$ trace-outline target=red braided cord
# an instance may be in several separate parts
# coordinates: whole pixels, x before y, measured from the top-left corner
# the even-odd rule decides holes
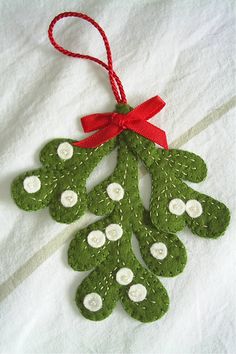
[[[48,36],[51,43],[55,48],[57,50],[65,55],[77,58],[87,59],[97,63],[103,67],[107,70],[109,74],[109,78],[113,93],[118,103],[127,103],[126,95],[125,94],[122,83],[117,75],[113,70],[112,56],[110,47],[109,42],[105,33],[103,29],[99,25],[98,23],[88,16],[86,14],[74,12],[65,12],[58,15],[54,18],[50,24],[48,31]],[[88,55],[77,53],[75,53],[65,49],[56,42],[53,35],[54,25],[60,20],[67,17],[74,17],[81,18],[87,21],[93,25],[97,29],[101,35],[106,49],[108,63],[107,64],[95,57]]]

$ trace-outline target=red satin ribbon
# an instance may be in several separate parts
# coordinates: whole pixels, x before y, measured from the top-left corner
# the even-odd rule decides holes
[[[166,149],[168,149],[168,145],[165,131],[153,125],[147,121],[156,114],[165,106],[165,102],[158,96],[155,96],[141,104],[127,114],[120,114],[115,112],[111,113],[102,113],[89,115],[82,118],[81,121],[85,133],[99,130],[84,140],[73,143],[73,145],[83,148],[94,148],[114,138],[126,129],[132,130],[133,131],[156,143]]]

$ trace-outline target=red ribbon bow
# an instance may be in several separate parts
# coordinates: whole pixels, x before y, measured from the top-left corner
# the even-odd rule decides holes
[[[89,132],[100,129],[97,132],[81,141],[73,143],[73,145],[83,148],[94,148],[110,140],[120,134],[123,130],[128,129],[133,131],[158,144],[168,150],[168,145],[165,131],[153,125],[147,121],[156,114],[165,106],[165,102],[158,96],[155,96],[141,104],[127,114],[120,114],[115,112],[111,113],[99,113],[83,117],[81,120],[84,132]]]

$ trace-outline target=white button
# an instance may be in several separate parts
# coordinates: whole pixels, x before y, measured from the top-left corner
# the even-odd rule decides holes
[[[150,247],[150,251],[153,257],[159,260],[163,260],[167,255],[168,251],[166,245],[164,243],[160,242],[156,243],[155,243]]]
[[[64,207],[68,208],[72,207],[76,204],[78,200],[78,196],[77,193],[71,190],[65,190],[61,195],[61,203]]]
[[[141,284],[136,284],[131,286],[128,292],[128,295],[131,300],[135,302],[139,302],[143,301],[146,297],[147,293],[147,291],[146,287]]]
[[[115,241],[121,238],[123,234],[123,230],[121,226],[118,224],[111,224],[106,227],[105,231],[107,239],[109,239],[111,241]]]
[[[73,155],[73,146],[67,142],[66,142],[59,144],[59,145],[57,149],[57,153],[60,158],[64,160],[66,160],[70,159]]]
[[[94,248],[98,248],[102,247],[105,243],[105,239],[106,241],[105,235],[102,231],[98,230],[94,230],[89,233],[87,237],[87,241],[90,246]]]
[[[174,198],[176,199],[172,199],[169,204],[169,211],[173,214],[177,215],[178,216],[182,215],[185,212],[186,208],[185,204],[181,199],[177,198]]]
[[[120,184],[116,183],[112,183],[107,186],[107,191],[108,195],[111,199],[115,201],[119,201],[119,200],[123,199],[124,195],[124,190],[122,186]]]
[[[190,217],[195,218],[199,217],[203,212],[202,206],[200,202],[196,200],[188,200],[186,204],[186,211]]]
[[[102,299],[100,295],[96,293],[90,293],[85,296],[83,302],[84,307],[93,312],[95,312],[101,309],[102,307]]]
[[[132,282],[134,275],[131,269],[127,268],[123,267],[125,268],[121,268],[116,274],[116,281],[121,285],[127,285]]]
[[[41,186],[41,182],[39,178],[36,176],[28,176],[30,177],[26,177],[23,182],[23,186],[26,192],[31,193],[35,193],[40,190]]]

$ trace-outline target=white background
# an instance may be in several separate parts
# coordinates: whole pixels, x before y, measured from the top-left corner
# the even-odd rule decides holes
[[[235,77],[235,14],[234,1],[207,0],[147,1],[121,0],[103,1],[43,0],[33,1],[13,0],[0,3],[1,12],[0,31],[1,44],[0,57],[0,90],[1,94],[0,139],[0,284],[0,353],[86,353],[204,354],[227,353],[232,354],[236,352],[236,276],[235,165],[236,130],[234,105]],[[70,239],[79,226],[87,224],[88,217],[84,217],[81,222],[68,226],[56,223],[50,217],[47,209],[33,213],[26,213],[16,207],[10,196],[10,185],[13,178],[21,172],[39,166],[38,154],[44,143],[56,137],[81,138],[83,134],[80,125],[80,117],[86,114],[112,110],[114,103],[106,72],[95,64],[66,57],[55,51],[47,39],[47,28],[53,17],[63,11],[77,11],[86,13],[95,19],[105,30],[111,43],[116,70],[123,82],[130,104],[134,106],[158,93],[167,103],[166,108],[152,121],[167,131],[169,142],[184,149],[200,154],[208,163],[208,178],[195,188],[226,203],[232,212],[231,224],[224,236],[217,240],[207,240],[194,236],[186,229],[179,235],[188,250],[188,263],[183,274],[173,279],[160,279],[168,290],[171,302],[169,312],[159,321],[149,324],[142,324],[129,317],[119,305],[108,319],[101,322],[90,322],[81,316],[74,303],[75,290],[86,274],[74,272],[67,264],[66,255]],[[96,31],[83,21],[69,19],[57,26],[56,36],[66,48],[85,52],[105,60],[104,48]],[[108,171],[106,160],[97,171],[100,180]],[[141,181],[142,188],[149,190],[149,179],[145,175]],[[98,182],[93,176],[89,182],[89,187]]]

